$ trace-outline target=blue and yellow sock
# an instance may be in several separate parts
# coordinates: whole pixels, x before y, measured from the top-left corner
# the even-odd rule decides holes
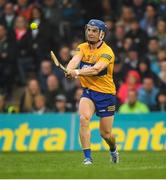
[[[85,158],[93,159],[91,157],[91,149],[89,148],[87,149],[83,149],[84,154]]]

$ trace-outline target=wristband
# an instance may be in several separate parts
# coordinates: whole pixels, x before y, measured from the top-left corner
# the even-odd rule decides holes
[[[77,69],[75,69],[75,72],[78,77],[80,74],[79,70]]]

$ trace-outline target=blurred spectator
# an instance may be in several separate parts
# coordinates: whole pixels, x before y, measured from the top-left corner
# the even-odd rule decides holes
[[[140,101],[146,104],[150,109],[150,110],[154,110],[154,108],[156,105],[157,104],[156,97],[159,91],[159,89],[154,86],[154,81],[152,77],[146,77],[143,79],[143,83],[142,86],[138,91],[138,97],[139,101]]]
[[[2,16],[4,8],[4,6],[6,2],[6,0],[0,0],[0,18]]]
[[[146,1],[144,0],[132,0],[132,8],[134,12],[136,17],[137,17],[139,21],[143,18],[146,5]]]
[[[27,27],[27,23],[26,19],[22,16],[18,16],[16,19],[14,29],[14,37],[16,42],[17,54],[17,61],[19,73],[20,77],[19,77],[21,86],[22,85],[25,85],[26,82],[29,74],[31,72],[35,72],[35,65],[33,57],[32,58],[31,45],[32,45],[31,42],[30,34]]]
[[[144,31],[144,30],[140,28],[139,22],[136,18],[132,20],[131,23],[131,30],[125,35],[128,37],[132,38],[133,41],[136,45],[141,56],[146,52],[147,48],[148,37],[146,31]]]
[[[81,5],[85,12],[84,13],[84,17],[86,22],[90,20],[88,19],[94,19],[92,18],[101,19],[103,11],[102,10],[101,0],[95,0],[95,4],[94,1],[84,0],[79,0],[81,4]]]
[[[161,62],[161,72],[159,74],[160,82],[160,86],[159,84],[160,89],[161,89],[166,92],[166,61],[162,61],[164,62]]]
[[[8,32],[11,32],[13,29],[14,23],[16,16],[14,10],[14,6],[13,4],[9,2],[10,3],[6,3],[4,8],[4,12],[1,18],[0,19],[0,23],[4,25],[5,25],[6,29],[7,27]]]
[[[160,91],[157,96],[156,99],[157,97],[157,104],[154,110],[156,111],[165,112],[166,112],[166,91],[164,92],[165,91]]]
[[[40,94],[40,88],[39,83],[36,79],[33,79],[29,80],[29,81],[25,89],[25,91],[21,97],[20,102],[20,112],[30,112],[34,107],[34,102],[35,96]]]
[[[79,89],[76,89],[74,96],[74,102],[71,104],[73,104],[73,108],[72,108],[74,112],[78,112],[78,109],[81,96],[83,92],[83,89],[81,88],[77,88]]]
[[[159,40],[159,44],[161,48],[165,48],[166,46],[166,23],[163,19],[159,19],[161,20],[158,20],[157,25],[157,30],[155,35],[156,35]]]
[[[7,103],[6,99],[4,95],[0,94],[0,113],[11,113],[9,114],[14,113],[18,113],[18,108],[14,105],[9,105],[11,104],[7,105]]]
[[[135,90],[137,91],[140,87],[141,86],[140,81],[140,76],[137,71],[132,70],[128,72],[125,82],[121,84],[121,85],[117,93],[117,95],[120,101],[120,103],[122,103],[126,102],[127,98],[127,94],[129,90]]]
[[[71,58],[70,49],[67,45],[63,45],[60,49],[59,51],[58,58],[60,62],[63,66],[66,66]],[[58,69],[60,68],[54,67],[55,71],[55,73],[57,76],[60,82],[61,80],[62,84],[64,84],[63,81],[64,80],[66,82],[64,79],[64,72],[60,70]],[[70,87],[70,84],[67,84],[67,86],[69,85]],[[71,81],[70,83],[72,83]]]
[[[69,23],[74,31],[77,32],[77,28],[82,28],[82,26],[84,26],[83,14],[82,9],[80,5],[80,2],[79,1],[69,0],[63,0],[62,6],[62,10],[63,22],[65,22]]]
[[[115,33],[113,38],[112,36],[112,41],[110,42],[112,46],[112,47],[116,54],[122,53],[124,51],[123,44],[125,36],[124,24],[121,22],[117,22],[115,26]]]
[[[142,82],[144,78],[149,76],[153,77],[155,85],[159,85],[159,79],[157,75],[151,71],[150,67],[150,63],[148,59],[143,57],[142,57],[140,61],[139,62],[138,67],[138,71],[141,77],[141,82]]]
[[[12,92],[12,85],[14,84],[15,76],[15,70],[16,58],[14,42],[10,39],[9,38],[7,35],[6,29],[4,25],[0,25],[0,74],[1,72],[0,79],[0,88],[4,94],[8,95],[8,99]]]
[[[157,15],[156,8],[154,4],[149,4],[146,6],[146,10],[144,14],[144,18],[141,20],[140,24],[141,28],[145,30],[147,32],[148,36],[152,37],[153,36],[155,35],[156,27],[157,19]]]
[[[60,4],[59,1],[55,0],[43,0],[43,9],[42,7],[44,14],[44,16],[47,21],[54,29],[58,37],[59,33],[59,26],[61,22],[62,18],[62,12],[60,8]]]
[[[148,48],[147,57],[150,61],[150,66],[152,71],[156,74],[157,74],[161,71],[160,70],[157,58],[157,54],[159,50],[160,46],[159,48],[159,42],[157,38],[155,37],[154,37],[150,39],[148,44]]]
[[[0,113],[7,113],[7,109],[6,105],[5,96],[4,96],[0,94]]]
[[[127,53],[127,57],[125,58],[125,62],[123,66],[123,70],[124,72],[128,72],[130,70],[136,70],[138,66],[139,60],[138,54],[138,50],[136,45],[132,45],[129,49]]]
[[[158,11],[160,17],[164,19],[165,21],[166,19],[166,0],[160,0],[160,3]]]
[[[121,18],[120,18],[123,23],[125,30],[125,32],[128,32],[131,28],[131,21],[132,21],[134,17],[134,13],[132,8],[130,6],[124,5],[122,7]]]
[[[64,80],[63,78],[62,86],[66,95],[68,102],[72,103],[72,104],[74,103],[74,99],[75,93],[77,89],[81,88],[81,84],[80,83],[79,78],[75,79],[69,79],[65,78]],[[67,87],[67,83],[69,86],[70,87]]]
[[[46,100],[46,106],[50,109],[52,109],[54,104],[54,100],[55,96],[59,94],[59,93],[63,91],[60,89],[60,87],[59,82],[57,77],[55,76],[57,75],[52,74],[48,76],[47,79],[47,88],[44,94],[45,94]]]
[[[75,93],[77,89],[81,88],[81,85],[79,79],[78,78],[76,79],[69,79],[67,80],[72,81],[73,85],[74,86],[69,86],[72,88],[66,91],[65,90],[64,88],[64,91],[65,93],[68,101],[69,102],[73,104],[74,103],[74,99]]]
[[[103,14],[103,18],[108,17],[113,18],[114,16],[114,11],[110,0],[102,0],[101,3]]]
[[[33,5],[34,4],[30,4],[29,5],[28,0],[17,0],[17,4],[15,6],[15,10],[18,15],[18,16],[22,16],[26,18],[26,20],[30,20],[31,13]]]
[[[69,108],[67,106],[67,101],[65,95],[61,94],[59,94],[55,97],[53,111],[56,112],[62,113],[69,112]]]
[[[113,76],[116,87],[117,91],[118,90],[123,81],[123,80],[125,76],[125,72],[123,71],[122,70],[122,64],[119,59],[117,59],[115,60],[114,69]]]
[[[66,66],[71,58],[70,52],[70,48],[67,46],[62,46],[59,51],[59,61],[60,61],[62,65]]]
[[[13,104],[7,106],[7,113],[12,114],[18,113],[19,111],[18,107],[15,105],[11,105]]]
[[[73,2],[69,0],[63,0],[62,3],[62,20],[60,24],[60,35],[63,41],[67,43],[68,43],[72,40],[71,36],[72,30],[73,32],[72,25],[73,24],[74,26],[74,23],[71,23],[71,20],[72,22],[74,18],[76,22],[76,10],[73,5]]]
[[[48,53],[51,48],[51,46],[53,42],[52,37],[53,37],[52,34],[50,25],[45,21],[42,10],[40,7],[40,6],[35,5],[32,9],[31,13],[31,17],[30,22],[34,22],[38,24],[38,29],[30,31],[31,39],[31,43],[33,56],[35,59],[36,68],[37,67],[41,66],[40,65],[41,60],[47,57]],[[38,70],[38,68],[35,69]]]
[[[119,113],[148,113],[149,111],[148,107],[143,103],[142,104],[139,100],[138,102],[137,95],[137,91],[135,90],[129,90],[128,93],[128,99],[127,103],[124,103],[124,104],[120,106]]]
[[[47,79],[49,75],[53,74],[53,70],[52,66],[51,61],[47,60],[44,60],[41,62],[40,69],[38,77],[42,92],[45,92],[47,88]]]
[[[71,95],[74,91],[76,86],[76,84],[75,80],[67,78],[63,78],[62,82],[62,86],[65,92],[66,96],[70,99],[71,99]]]
[[[37,95],[36,95],[34,99],[34,109],[32,109],[32,113],[39,114],[41,114],[49,112],[49,111],[46,106],[46,102],[45,97],[41,94]]]
[[[126,52],[128,52],[132,47],[134,43],[133,44],[133,39],[131,37],[127,37],[127,35],[124,39],[123,43],[123,47],[124,49],[123,53],[121,57],[123,58],[121,59],[125,59],[127,55],[126,56]]]
[[[106,34],[104,38],[105,42],[109,45],[111,46],[112,40],[114,36],[115,27],[113,26],[115,26],[113,18],[105,17],[104,19],[105,25],[106,23],[107,29],[108,29]]]
[[[160,49],[158,52],[157,56],[158,62],[159,64],[164,61],[166,61],[166,53],[165,49]]]

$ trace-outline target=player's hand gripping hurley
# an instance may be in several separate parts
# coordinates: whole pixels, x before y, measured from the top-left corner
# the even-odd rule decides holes
[[[67,73],[67,69],[61,64],[60,63],[56,57],[53,51],[51,51],[51,58],[54,62],[54,63],[57,67],[61,69],[66,73]]]

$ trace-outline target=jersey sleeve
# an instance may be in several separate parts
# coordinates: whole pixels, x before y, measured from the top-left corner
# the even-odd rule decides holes
[[[114,54],[112,54],[114,53],[110,51],[106,51],[102,53],[101,52],[100,61],[104,61],[108,63],[109,64],[113,63],[115,58]]]
[[[80,46],[79,44],[75,50],[74,55],[80,55],[78,54],[83,55],[83,49],[81,43]]]

